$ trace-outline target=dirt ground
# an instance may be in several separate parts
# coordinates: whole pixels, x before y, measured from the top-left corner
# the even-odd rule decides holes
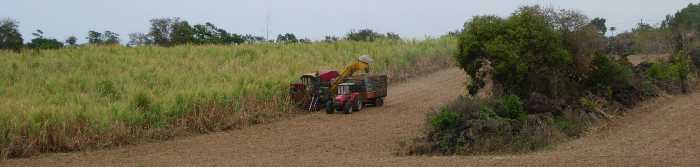
[[[393,86],[383,108],[372,108],[350,115],[328,115],[322,112],[304,115],[273,123],[220,133],[190,137],[156,143],[129,146],[107,150],[84,152],[46,154],[26,159],[0,161],[0,166],[700,166],[700,93],[660,98],[639,107],[625,116],[615,118],[612,123],[602,125],[582,138],[560,144],[539,152],[520,155],[476,156],[395,156],[399,141],[410,139],[421,134],[426,113],[464,93],[465,74],[457,69],[450,69]]]
[[[670,54],[635,54],[637,55],[632,55],[628,56],[628,60],[633,64],[635,65],[639,64],[643,62],[653,62],[658,61],[662,59],[670,57]]]

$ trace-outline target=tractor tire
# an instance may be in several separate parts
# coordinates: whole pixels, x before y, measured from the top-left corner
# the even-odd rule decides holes
[[[355,104],[352,109],[356,112],[357,111],[361,111],[363,109],[364,105],[363,101],[359,99],[357,99]]]
[[[334,114],[335,112],[335,106],[334,108],[333,103],[332,101],[328,101],[326,104],[325,109],[326,107],[326,113],[329,114]]]
[[[378,107],[382,106],[384,105],[384,101],[382,97],[379,97],[374,100],[374,105]]]
[[[343,108],[343,113],[346,114],[351,114],[352,112],[352,103],[350,102],[345,102],[345,104]]]

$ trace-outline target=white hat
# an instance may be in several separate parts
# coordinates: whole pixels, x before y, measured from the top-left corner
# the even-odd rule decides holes
[[[358,59],[359,61],[369,64],[373,62],[373,59],[368,55],[361,55]]]

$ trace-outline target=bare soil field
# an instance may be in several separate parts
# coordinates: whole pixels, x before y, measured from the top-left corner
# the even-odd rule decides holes
[[[303,115],[273,123],[213,134],[182,138],[169,141],[129,146],[107,150],[72,153],[45,154],[31,158],[0,161],[0,166],[700,166],[700,93],[663,97],[645,103],[622,117],[616,117],[612,122],[601,125],[581,138],[560,144],[539,152],[519,155],[471,156],[395,156],[399,142],[417,137],[422,133],[425,114],[464,93],[465,73],[456,68],[438,72],[391,87],[384,107],[367,109],[350,115],[328,115],[322,112]]]

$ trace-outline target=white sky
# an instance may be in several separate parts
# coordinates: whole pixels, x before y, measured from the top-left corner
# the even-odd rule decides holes
[[[38,29],[44,30],[46,37],[64,40],[71,35],[79,37],[79,43],[83,43],[89,30],[103,31],[110,30],[121,35],[122,44],[129,40],[127,34],[134,32],[147,32],[150,19],[157,17],[179,17],[193,24],[203,23],[208,21],[233,33],[265,36],[266,14],[270,15],[270,38],[279,34],[288,32],[296,34],[300,38],[322,39],[325,35],[342,36],[351,29],[370,28],[380,32],[394,32],[408,38],[423,38],[427,36],[438,36],[452,30],[460,29],[464,22],[476,15],[494,14],[501,16],[507,16],[520,6],[539,4],[549,7],[575,9],[591,17],[602,17],[607,19],[609,27],[616,26],[620,30],[628,30],[641,20],[654,24],[660,22],[666,14],[672,14],[691,3],[698,3],[698,0],[539,0],[493,0],[487,1],[465,0],[355,0],[351,1],[329,0],[194,0],[121,0],[117,1],[97,0],[5,0],[0,7],[0,18],[10,18],[20,22],[20,30],[26,42],[32,38],[31,33]]]

